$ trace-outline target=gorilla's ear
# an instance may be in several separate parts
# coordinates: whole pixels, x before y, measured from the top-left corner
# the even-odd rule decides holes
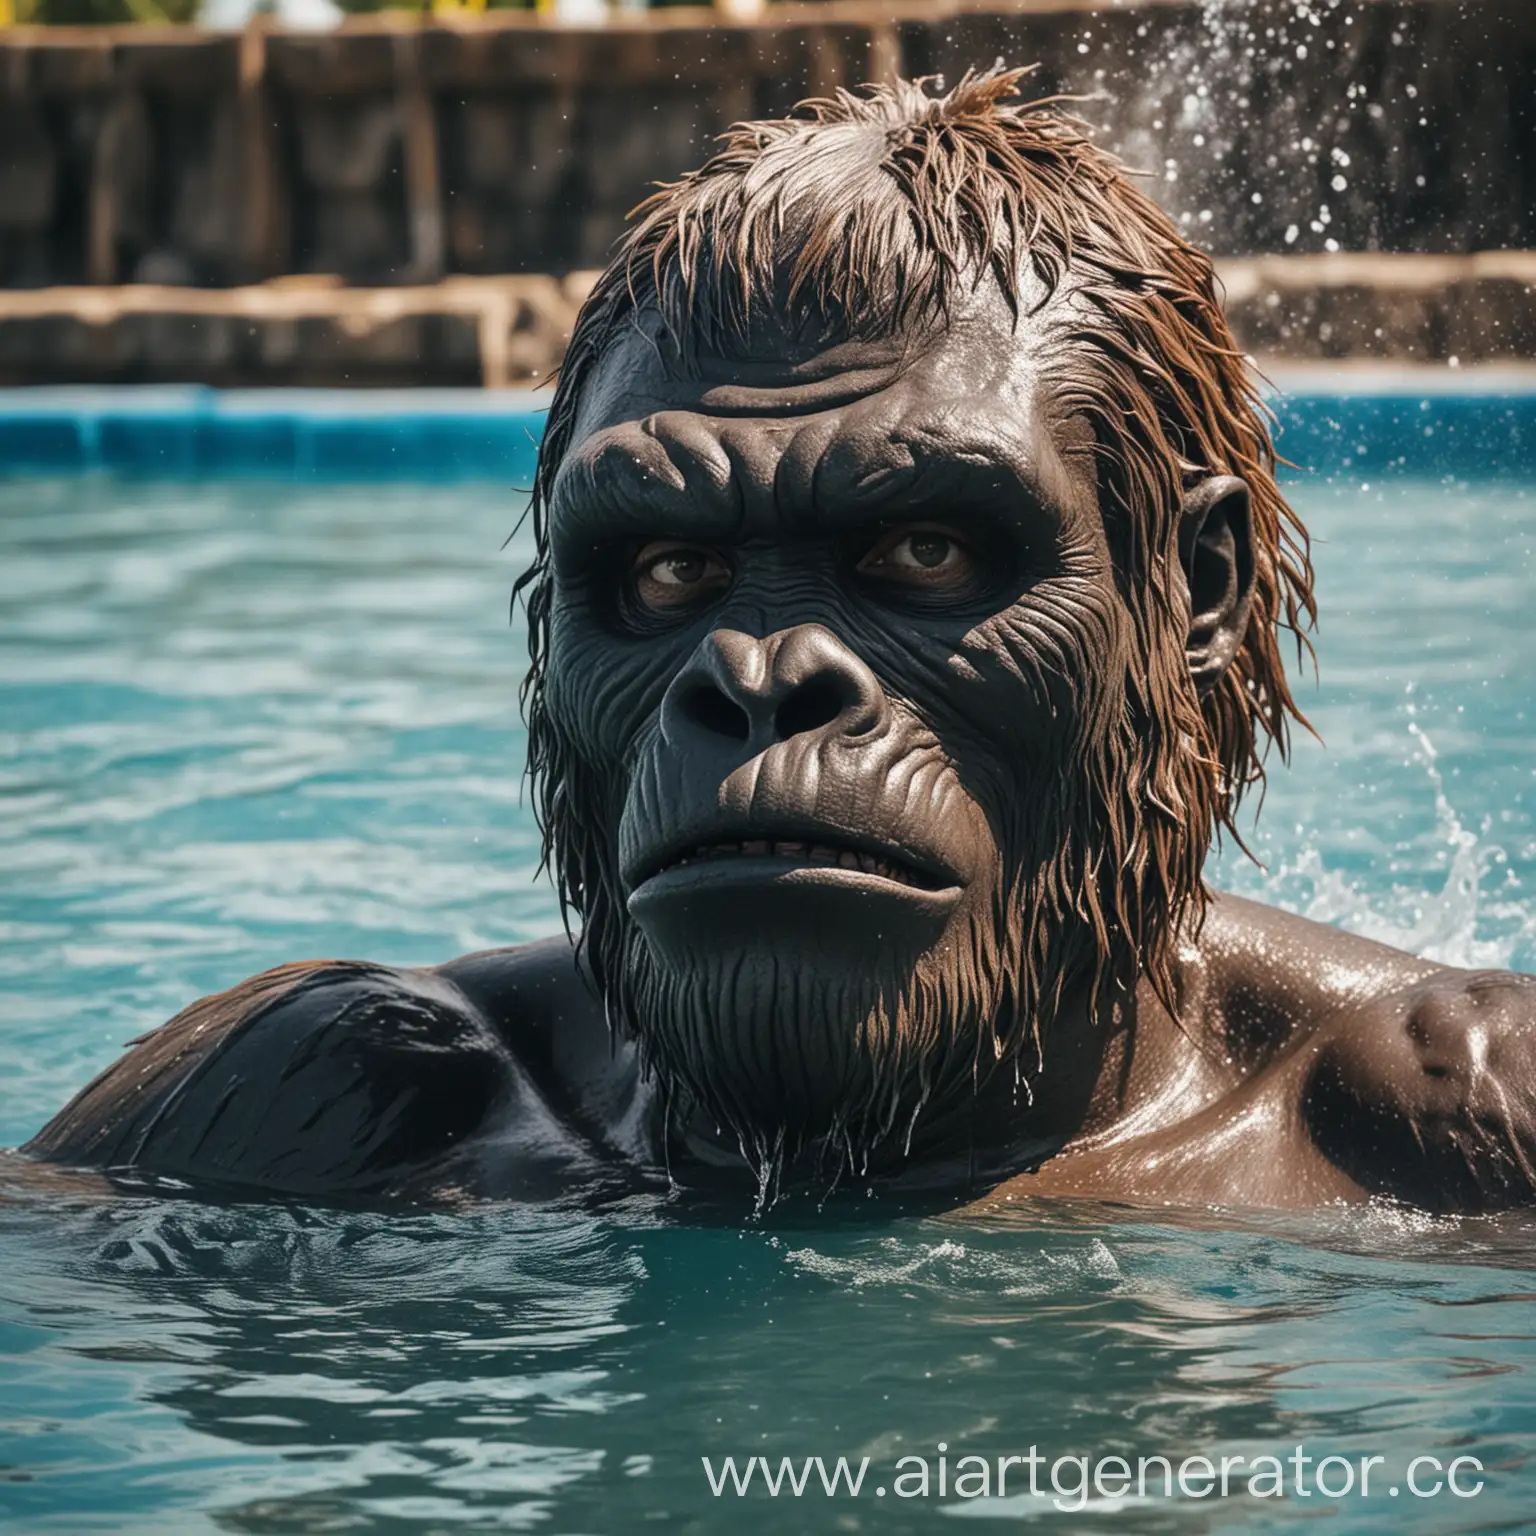
[[[1215,685],[1236,656],[1247,631],[1254,586],[1249,489],[1243,480],[1225,475],[1203,480],[1186,495],[1179,530],[1179,550],[1190,596],[1190,618],[1186,647],[1190,670],[1200,693]]]

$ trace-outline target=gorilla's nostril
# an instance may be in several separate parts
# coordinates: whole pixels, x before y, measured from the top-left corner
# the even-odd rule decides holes
[[[738,740],[747,740],[751,731],[751,722],[746,712],[713,686],[701,685],[688,690],[681,701],[682,710],[686,717],[708,732]]]
[[[824,676],[809,681],[796,690],[778,709],[775,716],[775,731],[782,740],[829,725],[841,715],[849,702],[847,688],[834,677]]]

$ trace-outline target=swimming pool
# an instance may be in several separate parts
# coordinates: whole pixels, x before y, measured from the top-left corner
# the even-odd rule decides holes
[[[782,1208],[763,1222],[676,1220],[663,1204],[639,1203],[602,1217],[547,1209],[404,1217],[139,1199],[110,1206],[0,1207],[0,1520],[20,1530],[934,1530],[948,1518],[1029,1519],[1071,1531],[1267,1530],[1328,1516],[1339,1530],[1475,1530],[1525,1526],[1536,1480],[1536,1230],[1525,1220],[1442,1222],[1386,1210],[1297,1220],[1041,1208],[982,1223]],[[522,411],[172,393],[0,401],[0,731],[5,879],[0,888],[0,1145],[20,1141],[126,1041],[198,995],[281,960],[324,953],[414,963],[559,930],[520,786],[523,744],[514,698],[524,650],[505,595],[528,550],[513,530],[537,420]],[[1294,767],[1274,770],[1254,846],[1267,870],[1221,852],[1220,883],[1455,962],[1536,968],[1536,606],[1536,394],[1423,395],[1407,381],[1388,394],[1313,394],[1282,405],[1292,490],[1318,541],[1321,681],[1300,691],[1326,746],[1299,741]],[[1054,1457],[1290,1455],[1299,1443],[1311,1456],[1386,1457],[1370,1496],[1101,1498],[1062,1512],[1048,1486]],[[725,1456],[871,1459],[860,1495],[711,1493]],[[1046,1498],[972,1499],[937,1490],[939,1457],[1026,1455],[1034,1444]],[[1479,1496],[1414,1497],[1403,1474],[1419,1455],[1475,1454],[1488,1470]],[[927,1458],[930,1495],[903,1497],[893,1476],[903,1455]]]

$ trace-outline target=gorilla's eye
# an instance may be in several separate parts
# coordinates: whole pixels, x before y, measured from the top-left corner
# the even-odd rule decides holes
[[[640,550],[631,568],[631,577],[636,596],[645,607],[658,611],[674,610],[707,601],[728,586],[731,578],[731,569],[716,552],[707,548],[665,541],[653,541]]]
[[[923,532],[910,535],[894,554],[898,563],[904,563],[902,557],[904,553],[919,566],[925,569],[940,568],[955,550],[952,542],[944,535],[932,532]]]
[[[980,564],[970,544],[956,531],[942,525],[905,525],[886,533],[856,565],[861,575],[936,592],[956,592],[974,587],[980,575]]]

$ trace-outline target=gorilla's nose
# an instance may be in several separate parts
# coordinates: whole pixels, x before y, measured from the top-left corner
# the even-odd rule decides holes
[[[668,689],[661,710],[661,734],[673,747],[718,747],[729,741],[747,744],[756,751],[810,732],[829,736],[858,737],[873,732],[886,722],[888,707],[884,692],[871,670],[827,628],[808,623],[760,639],[734,630],[716,630],[707,636]]]

